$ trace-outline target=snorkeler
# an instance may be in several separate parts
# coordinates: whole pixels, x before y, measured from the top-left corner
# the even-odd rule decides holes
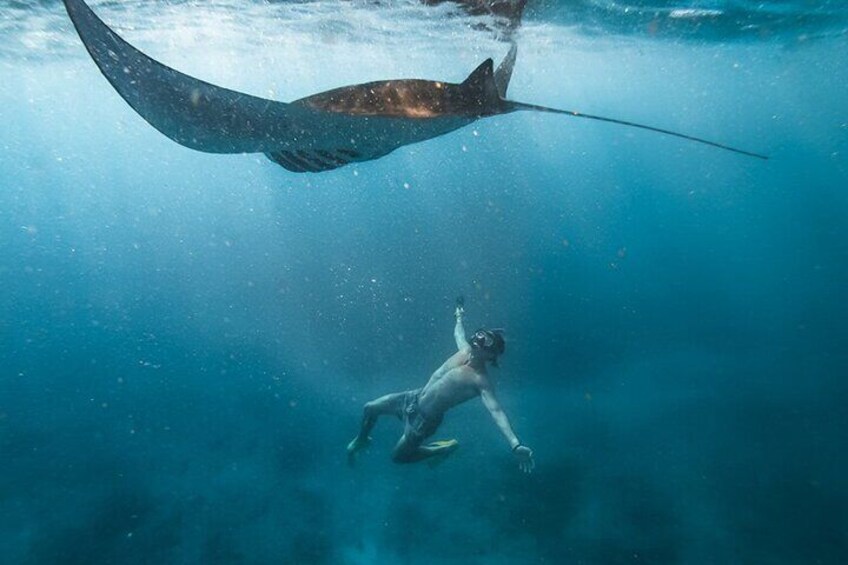
[[[369,435],[380,415],[395,415],[404,422],[404,432],[393,451],[392,458],[395,463],[412,463],[435,457],[443,458],[456,450],[459,444],[455,439],[437,441],[422,445],[427,438],[434,434],[448,410],[478,395],[508,442],[522,471],[529,473],[534,467],[533,451],[519,441],[495,395],[493,385],[487,373],[487,362],[497,367],[497,358],[506,351],[502,330],[479,329],[467,341],[462,321],[463,306],[461,297],[457,302],[454,336],[458,350],[437,369],[423,388],[386,395],[365,404],[361,428],[358,435],[347,445],[348,459],[352,463],[357,452],[371,443]]]

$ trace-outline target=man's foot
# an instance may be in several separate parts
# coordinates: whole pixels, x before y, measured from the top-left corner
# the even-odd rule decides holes
[[[352,466],[354,465],[357,453],[368,446],[372,440],[368,437],[364,438],[357,436],[348,445],[346,449],[347,451],[348,464]]]
[[[459,447],[459,442],[455,439],[448,440],[439,440],[431,443],[426,446],[431,452],[432,454],[427,460],[428,465],[432,468],[439,466],[442,463]]]

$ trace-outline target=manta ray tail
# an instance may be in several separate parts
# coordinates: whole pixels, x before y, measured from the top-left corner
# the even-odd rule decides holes
[[[768,160],[768,156],[744,150],[693,136],[681,133],[646,125],[622,120],[587,114],[569,110],[563,110],[530,104],[508,101],[514,110],[526,110],[560,114],[618,124],[630,127],[638,128],[664,134],[681,138],[759,159]]]

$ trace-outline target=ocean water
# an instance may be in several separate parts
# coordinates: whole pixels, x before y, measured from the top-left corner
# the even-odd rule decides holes
[[[510,98],[642,122],[769,154],[767,162],[644,131],[554,115],[519,113],[493,118],[373,161],[318,174],[292,174],[259,155],[209,155],[178,146],[148,126],[113,90],[87,55],[59,1],[1,1],[0,10],[0,560],[4,563],[582,564],[669,563],[839,564],[848,561],[848,228],[848,8],[840,1],[528,2],[520,27],[450,5],[424,6],[413,2],[95,1],[92,7],[127,40],[169,66],[216,84],[283,102],[337,86],[389,78],[414,77],[459,82],[486,57],[503,58],[510,37],[520,46]],[[401,424],[385,418],[354,469],[347,465],[344,447],[357,431],[363,402],[385,393],[418,387],[453,350],[453,303],[463,293],[469,330],[481,325],[506,327],[507,350],[494,374],[501,401],[521,440],[535,450],[537,470],[524,476],[479,400],[449,412],[438,436],[458,438],[461,449],[437,468],[395,465],[389,458]]]

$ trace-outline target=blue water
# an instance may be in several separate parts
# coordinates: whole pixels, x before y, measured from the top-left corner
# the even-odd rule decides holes
[[[841,2],[535,3],[530,0],[516,38],[520,53],[509,95],[514,99],[647,123],[770,154],[767,163],[657,134],[559,116],[523,113],[487,119],[449,135],[401,149],[382,159],[315,175],[289,173],[259,155],[205,155],[176,145],[152,129],[116,95],[84,51],[59,2],[0,2],[0,561],[7,563],[340,563],[345,564],[506,563],[845,563],[848,558],[848,300],[848,15]],[[507,49],[497,23],[445,5],[429,8],[410,3],[159,2],[94,2],[96,11],[128,40],[163,62],[216,84],[284,101],[336,86],[385,78],[418,77],[460,82],[485,57],[501,58]],[[438,436],[459,438],[461,449],[440,467],[394,465],[388,456],[402,428],[383,420],[355,469],[347,466],[343,448],[356,432],[363,402],[380,394],[419,386],[453,349],[453,299],[465,294],[468,326],[505,326],[509,343],[496,374],[499,396],[521,440],[536,450],[537,472],[523,476],[486,411],[476,399],[450,413]]]

